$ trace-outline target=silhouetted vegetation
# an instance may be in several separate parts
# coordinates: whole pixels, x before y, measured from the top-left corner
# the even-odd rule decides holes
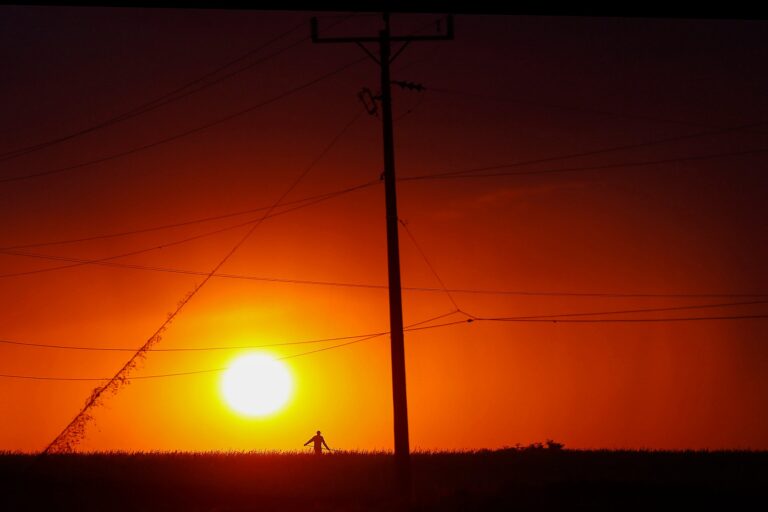
[[[505,447],[500,450],[503,451],[511,451],[509,450],[519,451],[542,450],[546,449],[551,450],[562,450],[566,446],[562,443],[555,442],[554,440],[548,439],[543,443],[537,442],[524,446],[518,443],[511,447]]]
[[[237,453],[98,453],[82,455],[50,455],[43,457],[9,453],[0,455],[0,510],[157,511],[383,511],[394,510],[393,455],[382,453],[338,452],[320,457],[304,453]],[[573,451],[549,439],[546,443],[473,452],[422,452],[413,455],[414,496],[412,510],[421,512],[475,510],[649,510],[673,506],[683,510],[706,506],[727,509],[746,509],[749,502],[762,500],[768,481],[768,452]]]

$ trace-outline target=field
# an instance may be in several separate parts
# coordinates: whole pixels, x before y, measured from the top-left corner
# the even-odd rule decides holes
[[[32,455],[0,453],[0,510],[155,511],[386,511],[398,509],[394,491],[393,456],[379,453],[337,453],[318,457],[308,454],[245,453],[103,453],[38,457]],[[752,508],[763,500],[768,489],[768,452],[705,452],[530,450],[416,453],[412,456],[413,494],[410,511],[516,510],[654,510],[665,506],[683,509],[704,506],[733,510]]]

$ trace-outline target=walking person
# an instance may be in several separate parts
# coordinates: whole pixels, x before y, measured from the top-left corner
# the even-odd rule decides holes
[[[314,451],[316,455],[322,455],[322,447],[324,446],[329,451],[331,450],[326,443],[324,439],[321,434],[321,431],[318,430],[315,436],[308,440],[304,445],[305,446],[309,445],[310,443],[314,443]]]

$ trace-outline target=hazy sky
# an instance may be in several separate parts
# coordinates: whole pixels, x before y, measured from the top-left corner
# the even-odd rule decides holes
[[[537,323],[480,321],[406,333],[411,447],[427,449],[492,448],[553,438],[573,448],[768,448],[768,319],[737,317],[768,315],[767,159],[768,155],[768,23],[752,21],[484,16],[457,16],[453,42],[414,43],[393,63],[393,78],[424,84],[425,92],[393,89],[400,216],[447,288],[460,309],[478,317],[513,317],[717,305],[706,308],[563,318],[578,319],[647,319],[725,317],[729,319],[664,322]],[[54,245],[23,246],[152,228],[271,206],[354,118],[354,123],[284,199],[288,202],[376,181],[382,170],[380,118],[366,114],[356,94],[364,87],[378,92],[378,67],[355,45],[313,45],[308,39],[310,13],[151,9],[23,7],[1,6],[0,11],[0,113],[0,340],[87,347],[140,347],[203,276],[177,271],[209,273],[249,228],[210,232],[257,219],[260,211],[136,234]],[[387,289],[347,284],[385,285],[387,276],[383,186],[374,184],[264,221],[219,271],[233,276],[331,282],[336,286],[215,277],[188,303],[156,348],[215,347],[310,340],[388,330]],[[241,418],[221,401],[220,372],[134,381],[96,410],[82,449],[297,449],[318,428],[333,447],[353,449],[391,448],[392,419],[388,337],[286,360],[296,381],[294,398],[282,412],[266,419]],[[70,421],[98,382],[0,379],[0,450],[40,450]],[[0,343],[0,375],[58,377],[109,377],[131,353],[38,348]],[[404,290],[404,321],[410,325],[457,309],[406,232],[401,230],[403,286],[435,290]],[[135,377],[224,367],[243,351],[151,352]],[[375,34],[381,25],[378,16],[322,13],[321,33],[340,35]],[[394,33],[433,33],[438,15],[394,15]],[[36,273],[27,272],[165,246],[109,261],[134,268],[90,264]],[[338,342],[269,348],[274,356],[291,356]],[[407,180],[415,176],[493,167],[442,179]],[[66,140],[34,149],[34,145],[84,132]],[[157,108],[121,119],[147,103]],[[467,318],[458,312],[431,324]]]

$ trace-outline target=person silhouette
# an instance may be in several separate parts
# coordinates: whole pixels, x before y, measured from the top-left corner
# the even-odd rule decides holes
[[[310,443],[314,443],[314,451],[316,455],[322,455],[322,446],[325,446],[326,449],[330,451],[331,449],[329,448],[321,434],[321,431],[318,430],[316,435],[307,441],[304,445],[305,446],[309,445]]]

